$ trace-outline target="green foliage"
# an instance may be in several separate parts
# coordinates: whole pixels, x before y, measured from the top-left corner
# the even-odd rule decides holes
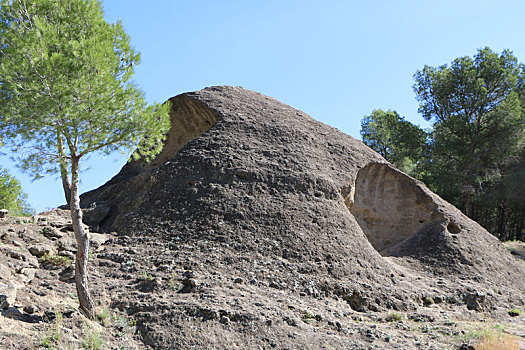
[[[364,142],[400,169],[425,182],[431,189],[450,202],[463,209],[465,213],[503,240],[516,239],[525,240],[525,128],[525,66],[519,64],[517,59],[508,49],[498,54],[487,48],[482,48],[472,57],[461,57],[454,60],[450,64],[437,67],[426,66],[414,75],[415,83],[413,87],[419,104],[419,111],[426,120],[432,123],[432,129],[427,133],[406,121],[393,111],[376,110],[362,120],[361,134]]]
[[[521,309],[514,308],[514,309],[509,310],[508,314],[512,317],[516,317],[521,315]]]
[[[177,274],[175,273],[171,273],[170,277],[168,281],[168,286],[173,289],[177,289],[180,288],[180,285],[177,280]]]
[[[41,261],[49,263],[56,266],[67,266],[71,264],[71,259],[68,258],[68,257],[56,255],[46,253],[41,257]]]
[[[18,181],[8,173],[7,169],[0,168],[0,209],[5,209],[9,210],[10,215],[17,216],[29,216],[35,213],[34,212],[27,203],[27,197],[25,193],[24,194]]]
[[[415,74],[414,90],[420,106],[419,111],[425,119],[432,122],[434,128],[431,135],[431,171],[433,175],[430,180],[445,198],[456,203],[463,201],[463,206],[469,216],[475,212],[471,207],[474,196],[485,184],[498,179],[505,167],[515,159],[522,148],[525,119],[521,109],[518,88],[520,69],[517,59],[507,49],[499,55],[488,48],[478,50],[474,57],[461,57],[454,60],[449,66],[432,67],[426,66]]]
[[[104,344],[104,342],[101,334],[93,327],[85,323],[84,328],[84,332],[85,334],[82,343],[83,348],[90,350],[95,350],[102,349]]]
[[[80,224],[81,216],[79,193],[79,175],[82,159],[96,152],[107,154],[120,149],[136,149],[133,158],[143,158],[148,161],[161,151],[169,125],[169,104],[148,106],[143,94],[131,79],[140,57],[130,45],[130,41],[120,22],[109,24],[104,20],[101,2],[97,0],[0,0],[0,134],[3,142],[18,159],[22,169],[37,178],[47,173],[60,173],[65,195],[70,205],[72,220],[79,251],[88,245],[88,238]],[[82,275],[75,280],[81,309],[89,319],[94,318],[93,304],[87,285],[87,256],[82,256],[75,273]]]
[[[148,106],[143,94],[131,80],[134,70],[140,59],[139,54],[131,47],[129,39],[120,22],[109,24],[104,20],[101,3],[96,0],[2,0],[0,15],[0,132],[4,137],[4,141],[21,161],[22,168],[37,178],[48,172],[58,172],[60,162],[68,165],[93,152],[110,153],[119,149],[137,149],[135,155],[150,159],[160,151],[169,124],[168,105]]]
[[[386,318],[387,321],[390,322],[397,322],[402,321],[404,317],[403,316],[401,313],[395,312],[391,312]]]
[[[423,298],[423,303],[425,306],[429,306],[435,304],[435,302],[433,298],[427,296]]]
[[[100,321],[103,326],[108,326],[110,323],[110,311],[109,307],[104,307],[97,315],[98,320]]]
[[[140,280],[148,282],[152,280],[153,278],[153,276],[148,272],[147,271],[143,271],[140,277]]]
[[[43,349],[58,349],[59,347],[62,334],[63,316],[61,312],[55,312],[55,318],[53,322],[47,330],[45,337],[40,340],[40,344]]]
[[[315,316],[313,313],[307,310],[303,313],[302,317],[303,321],[308,322],[312,322],[314,320]]]
[[[400,169],[412,175],[416,173],[416,167],[424,152],[427,136],[426,132],[417,126],[407,121],[396,112],[392,111],[374,110],[370,116],[365,116],[361,122],[361,135],[364,143],[380,154],[387,160]]]

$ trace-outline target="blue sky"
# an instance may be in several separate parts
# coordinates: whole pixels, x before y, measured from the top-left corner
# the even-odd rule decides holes
[[[121,19],[135,49],[141,52],[142,62],[137,68],[135,79],[151,102],[161,102],[174,95],[214,85],[235,85],[264,93],[304,111],[319,120],[359,139],[360,119],[377,108],[393,109],[414,123],[427,127],[417,112],[417,103],[412,90],[413,74],[425,65],[437,66],[448,63],[456,57],[475,54],[478,48],[488,46],[498,52],[510,48],[521,62],[525,61],[525,20],[525,0],[465,0],[415,1],[392,0],[346,1],[269,0],[261,1],[199,0],[191,1],[169,0],[104,0],[105,17],[110,22]],[[52,177],[33,182],[16,169],[16,164],[0,156],[0,164],[20,180],[32,206],[38,211],[64,204],[60,182]],[[128,152],[103,158],[95,154],[85,165],[81,186],[82,192],[98,187],[115,175],[127,160]]]

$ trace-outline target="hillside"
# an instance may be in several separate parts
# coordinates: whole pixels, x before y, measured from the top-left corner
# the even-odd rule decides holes
[[[509,309],[525,307],[525,268],[492,235],[414,179],[396,169],[364,144],[270,97],[236,87],[221,86],[172,97],[172,127],[162,154],[152,163],[130,162],[107,184],[82,196],[86,224],[109,237],[93,255],[92,271],[100,299],[102,285],[112,310],[134,320],[137,341],[155,349],[272,349],[364,349],[457,348],[468,339],[469,330],[490,328],[496,324],[505,324],[509,333],[525,336],[524,316],[510,318]]]

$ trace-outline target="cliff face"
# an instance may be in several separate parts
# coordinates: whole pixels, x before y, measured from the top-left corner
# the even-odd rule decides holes
[[[336,308],[348,307],[351,312],[399,310],[408,312],[421,309],[423,297],[433,297],[451,305],[458,303],[473,310],[496,310],[499,305],[523,304],[525,287],[524,270],[488,232],[427,189],[424,185],[396,169],[362,143],[272,98],[236,87],[222,86],[172,97],[172,127],[163,151],[153,163],[130,162],[107,184],[82,196],[86,223],[97,229],[117,232],[120,238],[141,252],[133,258],[158,273],[160,279],[171,270],[180,272],[181,292],[164,297],[173,301],[161,319],[140,308],[140,297],[122,299],[115,288],[115,304],[136,311],[146,343],[165,344],[188,341],[190,335],[199,338],[199,334],[189,331],[182,315],[213,320],[219,324],[224,317],[247,323],[242,330],[229,329],[232,339],[240,339],[248,324],[264,324],[269,320],[252,306],[256,299],[268,300],[267,314],[278,315],[282,297],[298,301],[326,298],[326,305]],[[175,326],[185,328],[186,336],[169,331]],[[159,309],[162,298],[151,302]],[[281,315],[279,321],[291,326]]]

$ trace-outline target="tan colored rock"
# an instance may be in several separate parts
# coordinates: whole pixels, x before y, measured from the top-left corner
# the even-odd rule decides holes
[[[55,250],[53,246],[46,244],[42,243],[38,243],[38,244],[33,245],[29,248],[29,252],[33,255],[39,258],[46,254],[50,255],[55,253]]]
[[[17,291],[16,287],[11,283],[9,282],[0,282],[0,309],[6,309],[14,304],[16,299]]]
[[[11,270],[5,265],[1,263],[0,264],[0,279],[7,280],[9,280],[11,275]]]

